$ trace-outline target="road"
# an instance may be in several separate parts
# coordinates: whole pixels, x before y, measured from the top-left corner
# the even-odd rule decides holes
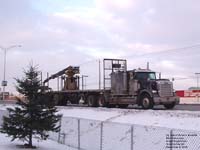
[[[200,111],[200,104],[179,104],[178,106],[177,104],[173,110],[179,110],[194,111]],[[167,110],[163,107],[165,106],[160,105],[158,106],[154,106],[154,110]],[[129,106],[129,108],[139,109],[143,109],[141,107],[135,106]]]
[[[178,106],[177,104],[173,110],[179,110],[194,111],[200,111],[200,104],[179,104]],[[161,105],[157,106],[154,106],[154,110],[167,110]],[[0,104],[13,104],[16,102],[14,101],[0,101]],[[133,105],[135,106],[131,106],[127,107],[130,109],[141,109],[143,108],[136,106],[138,105]],[[81,106],[76,106],[79,107]]]
[[[177,110],[192,111],[200,111],[200,104],[178,104],[180,105],[176,105],[174,109],[170,109],[173,110]],[[156,106],[154,106],[153,110],[168,110],[163,107],[165,106],[160,105]],[[129,105],[128,108],[123,108],[126,109],[141,109],[143,108],[136,105],[132,106],[134,105]],[[88,107],[85,105],[80,106],[74,105],[70,105],[73,107]],[[62,105],[61,107],[63,107]],[[111,107],[110,109],[112,109]]]
[[[200,111],[200,104],[180,104],[182,105],[178,105],[173,109],[178,110],[182,110],[195,111]]]

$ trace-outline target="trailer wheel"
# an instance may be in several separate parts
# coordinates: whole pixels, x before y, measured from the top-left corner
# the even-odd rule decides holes
[[[99,107],[104,107],[106,105],[105,98],[103,95],[100,95],[98,98],[98,99],[97,103]]]
[[[141,98],[141,104],[143,109],[152,109],[154,105],[153,100],[148,94],[144,94]]]
[[[58,94],[55,94],[53,97],[54,104],[58,106],[59,104],[59,100],[60,98]]]
[[[128,106],[128,104],[118,104],[118,107],[121,108],[127,108]]]
[[[90,107],[96,107],[97,106],[96,102],[97,104],[96,99],[94,95],[89,95],[87,99],[88,105]]]
[[[109,108],[115,108],[116,106],[116,104],[107,104],[106,106]]]
[[[67,106],[68,102],[68,99],[70,98],[63,96],[62,95],[62,99],[60,103],[61,106]]]
[[[167,109],[173,109],[175,106],[175,102],[168,104],[164,104],[164,107]]]
[[[66,97],[62,96],[64,95],[58,94],[54,94],[53,99],[54,104],[58,106],[66,106],[67,105],[67,101]]]

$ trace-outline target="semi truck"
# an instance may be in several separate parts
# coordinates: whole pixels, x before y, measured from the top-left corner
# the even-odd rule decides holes
[[[103,59],[103,88],[99,89],[80,89],[80,80],[81,82],[80,67],[78,66],[70,66],[52,75],[43,81],[43,84],[46,85],[52,79],[60,77],[61,79],[61,89],[58,91],[49,90],[48,93],[49,97],[57,103],[55,104],[64,106],[68,104],[85,104],[91,107],[113,107],[117,106],[121,108],[125,108],[129,105],[135,105],[142,106],[143,109],[152,109],[156,105],[163,105],[167,109],[172,109],[175,105],[179,104],[179,97],[176,96],[173,88],[173,84],[170,80],[166,79],[156,78],[156,72],[149,69],[137,69],[127,70],[127,61],[124,59]]]

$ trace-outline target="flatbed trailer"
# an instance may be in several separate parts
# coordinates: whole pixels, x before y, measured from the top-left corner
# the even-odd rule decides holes
[[[52,91],[51,93],[53,97],[52,98],[56,101],[57,105],[64,105],[64,106],[68,104],[78,104],[83,103],[81,104],[86,104],[91,107],[97,107],[99,105],[97,101],[103,94],[103,96],[107,94],[108,96],[110,92],[110,90],[67,90],[65,91]]]
[[[130,95],[112,95],[110,90],[68,90],[66,91],[53,91],[50,93],[54,96],[51,98],[53,98],[57,105],[61,105],[64,106],[68,104],[85,104],[91,107],[101,107],[105,106],[109,107],[113,107],[117,105],[120,107],[127,107],[130,103],[131,105],[136,104],[136,97],[134,97]]]

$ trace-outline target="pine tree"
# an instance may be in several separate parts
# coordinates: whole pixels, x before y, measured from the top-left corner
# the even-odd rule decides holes
[[[48,136],[48,131],[51,131],[58,132],[60,127],[56,124],[60,119],[61,115],[56,115],[57,110],[55,106],[53,101],[49,101],[47,94],[42,90],[42,86],[40,84],[39,76],[39,72],[37,71],[37,67],[33,67],[32,64],[28,69],[27,71],[24,71],[25,77],[21,79],[15,79],[17,83],[16,86],[17,91],[25,96],[25,100],[21,100],[19,99],[17,104],[19,104],[13,109],[14,108],[9,108],[7,109],[9,113],[8,117],[4,116],[3,120],[3,124],[1,130],[0,130],[2,133],[6,133],[8,136],[12,137],[12,141],[16,140],[14,139],[19,139],[28,142],[25,146],[31,148],[33,148],[32,141],[33,136],[39,138],[43,140],[46,140]]]

